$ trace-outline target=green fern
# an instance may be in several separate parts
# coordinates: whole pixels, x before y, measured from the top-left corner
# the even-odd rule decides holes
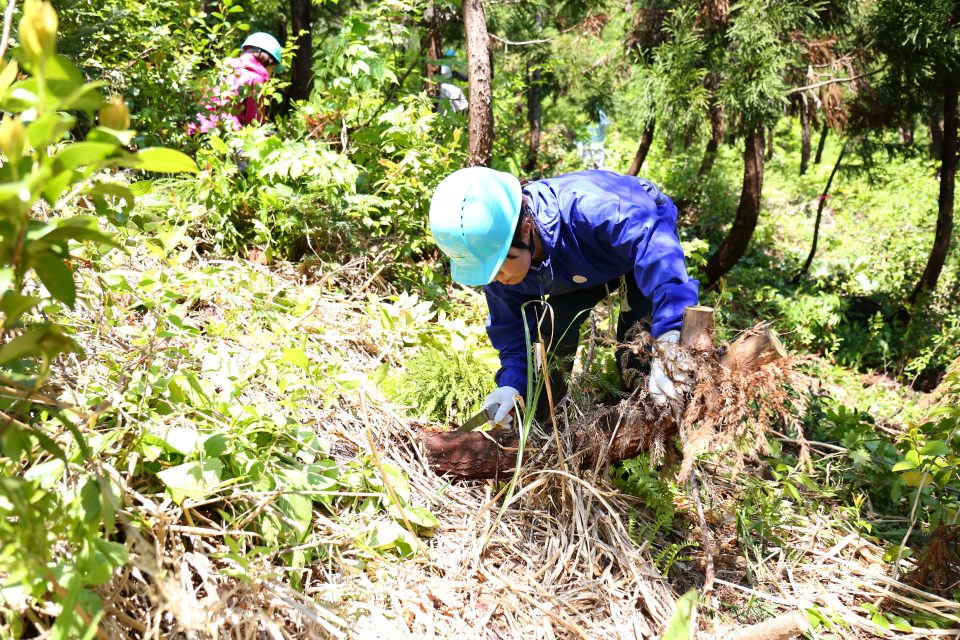
[[[411,407],[412,413],[440,421],[448,421],[455,416],[462,417],[471,415],[479,410],[481,400],[490,389],[491,383],[488,369],[468,351],[458,351],[442,344],[431,344],[424,347],[408,362],[402,375],[396,386],[397,399]]]
[[[658,552],[653,559],[654,563],[661,575],[668,576],[671,569],[676,562],[680,561],[684,562],[692,560],[693,556],[683,554],[681,553],[687,549],[700,547],[698,543],[691,541],[684,540],[676,543],[669,544]]]

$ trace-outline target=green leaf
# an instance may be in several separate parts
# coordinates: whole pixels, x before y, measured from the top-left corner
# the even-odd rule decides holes
[[[904,459],[895,464],[892,470],[895,472],[913,469],[919,467],[920,462],[918,453],[916,449],[910,449],[904,454]]]
[[[275,504],[286,520],[285,524],[288,526],[293,525],[293,537],[298,541],[302,541],[309,531],[313,515],[311,499],[304,495],[285,493],[278,498]]]
[[[72,240],[80,242],[92,242],[97,244],[115,247],[120,246],[112,237],[96,229],[85,227],[70,225],[61,225],[46,235],[42,236],[41,240],[54,245],[65,245],[67,241]]]
[[[872,621],[879,626],[884,629],[890,629],[890,622],[883,613],[877,612],[872,615],[871,618]]]
[[[0,95],[2,95],[12,84],[16,79],[19,69],[16,60],[11,60],[4,68],[2,72],[0,72]]]
[[[149,180],[143,180],[130,184],[129,190],[133,196],[138,197],[151,193],[153,186],[153,181]]]
[[[947,443],[941,440],[930,440],[920,450],[920,455],[933,456],[949,456],[953,454],[953,451]]]
[[[133,167],[147,171],[162,173],[174,173],[183,172],[198,173],[199,169],[193,159],[180,151],[159,147],[142,149],[136,155]]]
[[[79,346],[71,339],[63,334],[59,327],[48,325],[34,325],[23,333],[4,345],[0,350],[0,364],[15,360],[39,357],[45,353],[51,357],[67,351],[79,351]]]
[[[299,349],[293,348],[283,348],[283,361],[290,363],[301,368],[306,369],[309,367],[309,360],[305,352]]]
[[[205,498],[216,490],[220,484],[223,465],[217,457],[199,462],[190,462],[166,469],[158,473],[157,477],[163,482],[174,501],[179,504],[187,497],[199,500]]]
[[[413,554],[413,550],[416,543],[412,538],[410,532],[393,520],[385,521],[380,520],[372,523],[369,527],[365,542],[370,548],[377,550],[385,550],[396,549],[402,556],[409,556]]]
[[[887,617],[895,628],[902,631],[908,632],[912,632],[913,628],[908,621],[901,617],[891,613],[887,613]]]
[[[97,167],[118,150],[118,145],[105,142],[79,142],[65,146],[55,156],[55,160],[62,168],[71,169],[81,166],[88,166]]]
[[[37,481],[41,488],[48,490],[58,483],[61,479],[65,470],[66,457],[60,458],[58,455],[58,459],[51,460],[31,466],[23,474],[23,479],[29,481]]]
[[[27,126],[26,132],[29,143],[35,148],[41,149],[57,142],[74,126],[76,119],[68,114],[57,112],[43,114]],[[76,145],[71,143],[65,149]]]
[[[695,611],[698,595],[696,590],[690,590],[677,600],[675,611],[668,624],[665,632],[660,640],[692,640],[695,628]]]
[[[73,274],[60,257],[51,251],[42,251],[31,255],[31,263],[38,277],[54,298],[73,308],[76,298],[76,289]]]
[[[24,295],[11,290],[7,290],[0,301],[0,309],[4,314],[5,317],[3,323],[4,327],[8,329],[14,325],[22,314],[28,311],[40,303],[43,299],[37,296]]]
[[[901,460],[895,464],[892,468],[892,472],[898,472],[917,468],[917,464],[911,461],[907,460]]]
[[[97,89],[108,86],[106,82],[98,81],[86,83],[75,89],[68,95],[63,98],[59,106],[60,110],[78,110],[91,112],[99,109],[105,105],[106,101],[103,96]]]
[[[119,184],[111,183],[98,183],[85,190],[83,194],[92,198],[98,213],[116,223],[124,223],[135,202],[135,197],[131,189]],[[119,208],[119,215],[115,209]]]
[[[220,137],[216,136],[209,136],[207,141],[210,145],[212,149],[222,154],[228,154],[230,150],[226,144]]]
[[[219,457],[224,454],[227,450],[230,442],[227,436],[223,434],[216,434],[209,437],[203,441],[203,446],[204,454],[209,457]]]
[[[200,448],[201,437],[198,431],[195,427],[180,426],[172,426],[161,432],[151,432],[151,434],[170,449],[185,455],[189,455],[197,452]]]
[[[54,206],[59,199],[71,184],[76,180],[81,178],[80,173],[72,169],[54,173],[43,185],[43,198],[49,205]]]

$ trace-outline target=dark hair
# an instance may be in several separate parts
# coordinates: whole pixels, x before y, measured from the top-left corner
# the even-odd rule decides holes
[[[531,248],[527,244],[522,236],[522,226],[524,221],[528,219],[532,221],[533,217],[528,204],[526,195],[521,200],[521,207],[510,246],[527,249]],[[525,180],[520,183],[523,184]]]
[[[249,46],[244,48],[244,52],[252,53],[259,62],[265,66],[276,65],[280,63],[273,57],[273,55],[265,50],[255,46]]]

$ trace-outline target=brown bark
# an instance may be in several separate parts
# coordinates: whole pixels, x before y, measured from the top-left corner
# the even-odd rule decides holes
[[[807,171],[811,153],[811,135],[809,106],[805,97],[801,97],[800,108],[801,136],[801,150],[800,167],[799,172],[802,177]]]
[[[764,161],[763,156],[763,130],[759,128],[746,137],[744,148],[744,174],[741,195],[734,222],[727,237],[716,251],[709,259],[705,270],[709,284],[713,284],[729,271],[745,252],[758,221],[763,180]]]
[[[506,478],[512,474],[516,466],[519,447],[519,437],[514,431],[469,432],[447,431],[423,431],[421,435],[431,467],[438,474],[464,479]],[[570,434],[570,456],[567,460],[582,469],[608,465],[614,462],[634,457],[649,448],[654,433],[658,431],[670,434],[677,431],[676,424],[665,425],[655,417],[656,411],[650,411],[650,417],[626,424],[581,424],[572,426]],[[755,370],[786,355],[772,330],[762,328],[758,331],[748,332],[729,346],[720,361],[722,366],[743,371]],[[688,330],[682,333],[681,344],[690,348],[703,347],[706,335],[713,335],[713,310],[705,307],[695,307],[690,313],[695,315],[700,331]],[[539,448],[547,443],[532,442],[527,444],[528,449]],[[685,312],[685,322],[694,320]]]
[[[291,81],[289,95],[292,100],[305,100],[309,99],[313,83],[312,64],[313,60],[312,23],[312,0],[290,0],[291,20],[291,34],[296,40],[296,48],[291,65]]]
[[[935,113],[930,116],[929,126],[930,124],[930,153],[932,158],[937,159],[942,159],[942,151],[944,128],[944,119],[939,113]]]
[[[637,176],[645,160],[653,141],[655,126],[655,120],[651,119],[642,132],[641,140],[632,163],[627,171],[626,175]]]
[[[685,307],[682,321],[680,343],[697,351],[708,351],[715,348],[715,317],[713,308],[700,305]]]
[[[913,144],[914,138],[914,132],[911,123],[906,123],[908,124],[898,126],[898,137],[900,145],[908,146]]]
[[[944,82],[943,99],[944,97],[942,153],[940,173],[940,188],[938,202],[938,214],[934,242],[923,273],[909,300],[912,305],[924,293],[935,289],[948,253],[953,227],[953,213],[955,194],[955,180],[957,165],[957,153],[958,149],[957,138],[960,121],[958,117],[958,83],[954,78],[948,75]]]
[[[528,174],[533,173],[536,168],[540,144],[542,117],[542,75],[540,67],[535,67],[528,75],[527,116],[529,127],[529,143],[527,157],[523,168]]]
[[[491,55],[483,0],[463,0],[462,7],[466,39],[469,85],[468,135],[468,166],[490,166],[492,159],[492,150],[494,127],[492,105],[492,91],[491,87],[492,73]]]
[[[722,140],[723,132],[722,106],[715,102],[710,105],[708,112],[711,123],[711,138],[708,142],[698,172],[698,177],[704,177],[710,173],[715,162],[719,147]]]

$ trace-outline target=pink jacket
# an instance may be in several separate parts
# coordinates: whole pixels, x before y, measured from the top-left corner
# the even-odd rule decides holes
[[[222,83],[208,94],[204,111],[196,115],[196,121],[187,124],[187,134],[204,133],[216,127],[222,121],[229,129],[236,130],[255,122],[262,123],[266,116],[260,93],[261,85],[268,81],[270,77],[269,71],[260,63],[252,53],[244,53],[238,58],[230,58],[225,61],[231,70]]]

